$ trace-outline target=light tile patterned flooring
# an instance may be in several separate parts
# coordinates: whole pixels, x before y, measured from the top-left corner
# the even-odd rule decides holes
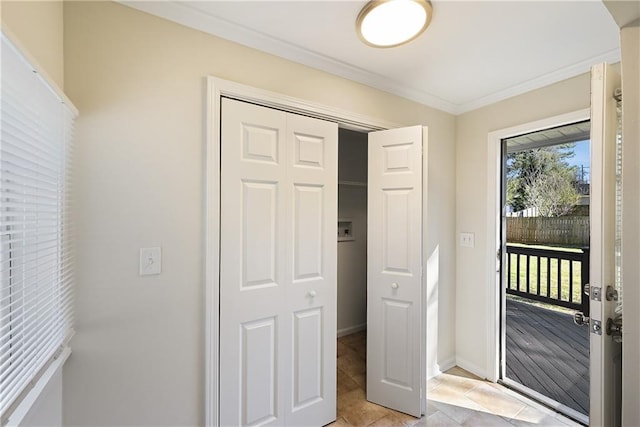
[[[498,385],[484,381],[460,368],[456,367],[430,380],[427,385],[427,410],[425,416],[419,419],[368,402],[365,397],[366,383],[366,333],[364,331],[339,338],[337,345],[337,420],[329,426],[338,427],[392,427],[448,427],[471,426],[477,427],[492,426],[545,426],[562,427],[579,425]]]

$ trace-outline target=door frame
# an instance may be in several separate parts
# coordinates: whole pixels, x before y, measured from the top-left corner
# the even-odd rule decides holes
[[[218,426],[219,414],[219,346],[220,236],[220,143],[221,97],[227,97],[289,112],[334,122],[343,128],[366,132],[407,126],[343,110],[338,108],[285,95],[210,76],[206,80],[205,121],[205,141],[203,185],[204,191],[204,225],[205,230],[204,253],[204,275],[205,349],[204,353],[205,375],[205,426]],[[423,229],[422,244],[425,244],[427,193],[424,187],[422,222]],[[424,155],[423,160],[423,188],[426,182],[428,157]],[[427,278],[427,271],[423,271],[422,284],[424,288]],[[427,338],[422,336],[423,346]],[[420,362],[426,365],[426,359]],[[426,377],[424,386],[426,391]],[[423,266],[425,265],[423,253]]]
[[[496,263],[498,250],[501,246],[501,233],[502,229],[501,206],[502,158],[502,140],[509,138],[550,128],[583,121],[590,119],[590,108],[550,117],[516,126],[495,131],[488,133],[487,182],[487,244],[486,251],[487,279],[489,295],[487,333],[488,342],[486,376],[489,381],[496,382],[500,379],[501,357],[502,351],[501,346],[504,341],[501,328],[505,316],[501,309],[504,297],[501,287],[501,266]],[[504,254],[503,254],[499,264],[503,264]]]

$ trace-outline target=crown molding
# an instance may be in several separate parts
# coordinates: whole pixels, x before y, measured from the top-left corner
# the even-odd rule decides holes
[[[280,57],[390,93],[454,115],[462,114],[578,75],[589,71],[591,65],[603,62],[614,63],[620,61],[620,49],[615,49],[544,75],[462,104],[457,104],[401,82],[391,80],[387,77],[309,50],[288,41],[276,38],[250,28],[207,13],[188,3],[174,0],[157,1],[116,0],[118,3],[239,44]]]
[[[121,4],[204,32],[243,45],[280,57],[390,93],[453,114],[457,108],[456,104],[447,101],[424,91],[390,79],[389,78],[306,49],[302,47],[207,13],[188,4],[175,1],[152,2],[129,0],[116,0]]]
[[[620,49],[618,48],[560,69],[555,71],[499,91],[458,106],[454,114],[462,114],[506,99],[568,79],[584,73],[589,72],[591,66],[599,63],[606,62],[611,64],[619,62],[621,57]]]

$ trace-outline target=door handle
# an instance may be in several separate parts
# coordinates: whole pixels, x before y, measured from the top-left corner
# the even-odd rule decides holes
[[[314,290],[310,290],[312,291],[309,291],[307,295],[311,298],[313,298],[317,296],[317,292]]]
[[[391,288],[394,289],[394,290],[399,288],[399,287],[398,283],[395,282],[391,284]]]

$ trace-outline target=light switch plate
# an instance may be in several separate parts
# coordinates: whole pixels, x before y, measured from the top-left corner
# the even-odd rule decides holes
[[[161,273],[161,266],[162,262],[161,255],[161,247],[153,247],[151,248],[141,248],[140,251],[139,272],[140,276],[151,275],[156,275]]]
[[[475,246],[475,234],[473,233],[467,232],[463,232],[459,234],[459,243],[461,247],[465,247],[474,248]]]

